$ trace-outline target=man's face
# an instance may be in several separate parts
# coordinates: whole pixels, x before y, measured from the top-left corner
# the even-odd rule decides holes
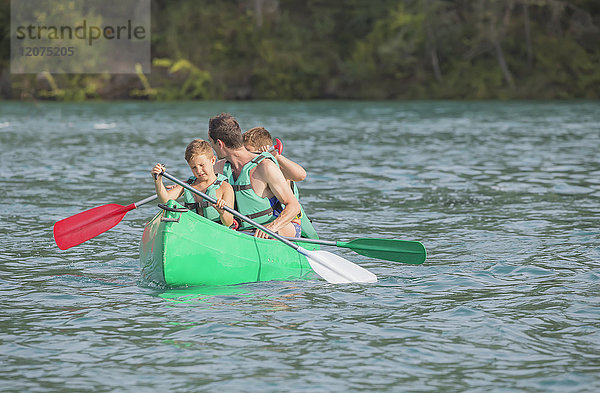
[[[213,141],[212,138],[211,139],[209,135],[208,140],[211,147],[215,152],[218,159],[223,159],[224,157],[225,159],[224,154],[217,141]]]

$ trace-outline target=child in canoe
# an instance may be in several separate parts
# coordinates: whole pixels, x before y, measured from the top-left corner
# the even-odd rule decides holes
[[[262,127],[255,127],[242,134],[245,148],[251,152],[259,154],[262,152],[270,152],[277,160],[281,170],[289,185],[290,181],[296,182],[303,181],[306,177],[306,172],[304,168],[295,162],[278,153],[276,149],[272,151],[269,150],[273,144],[273,139],[269,131]]]
[[[274,142],[270,132],[263,127],[256,127],[247,131],[242,135],[244,142],[244,147],[249,151],[259,154],[262,152],[268,152],[272,154],[278,162],[280,169],[296,198],[299,199],[299,194],[295,182],[303,181],[306,177],[306,171],[302,166],[282,155],[277,150],[269,151]],[[310,238],[317,239],[317,234],[311,222],[306,215],[301,205],[301,213],[293,219],[292,223],[300,226],[301,230],[297,235]],[[275,196],[270,200],[274,215],[278,216],[283,208],[279,200]]]
[[[195,139],[186,147],[185,158],[193,174],[187,181],[191,186],[217,200],[217,204],[212,204],[195,194],[179,185],[171,186],[168,191],[163,184],[161,174],[165,169],[162,164],[156,164],[151,171],[154,177],[155,188],[160,202],[164,203],[170,200],[175,200],[183,195],[185,204],[187,208],[213,221],[221,223],[229,228],[234,222],[232,214],[227,212],[222,208],[225,206],[234,207],[234,194],[232,186],[227,181],[225,176],[215,174],[213,167],[216,160],[213,150],[207,141]]]

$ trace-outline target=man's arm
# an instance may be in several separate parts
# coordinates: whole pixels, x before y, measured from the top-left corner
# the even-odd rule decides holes
[[[291,222],[300,212],[300,204],[293,194],[291,189],[288,185],[286,180],[281,171],[276,164],[269,160],[264,160],[256,169],[255,176],[266,184],[273,194],[285,207],[278,217],[273,221],[265,226],[275,232],[280,231],[283,227]],[[257,237],[268,237],[263,235],[262,232],[257,231]]]

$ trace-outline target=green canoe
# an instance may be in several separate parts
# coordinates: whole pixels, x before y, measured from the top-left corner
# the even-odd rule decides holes
[[[226,285],[260,281],[314,278],[315,274],[311,268],[305,256],[279,241],[255,238],[210,221],[184,208],[175,201],[169,201],[145,226],[140,246],[140,260],[142,277],[146,280],[168,286]],[[314,251],[318,246],[304,247]]]

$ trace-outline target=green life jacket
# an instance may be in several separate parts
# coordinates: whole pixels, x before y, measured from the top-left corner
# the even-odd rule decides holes
[[[268,158],[278,165],[277,160],[269,153],[263,152],[252,160],[244,165],[238,178],[234,180],[230,162],[226,162],[224,165],[223,173],[228,179],[233,188],[235,195],[235,202],[236,210],[242,214],[262,225],[272,222],[275,218],[273,215],[273,210],[270,203],[269,198],[263,198],[257,195],[253,189],[250,180],[250,171],[266,158]],[[253,227],[245,221],[240,223],[239,231]]]
[[[203,199],[201,202],[196,202],[194,195],[191,191],[184,189],[184,201],[185,207],[210,220],[216,222],[221,223],[220,216],[217,210],[207,201]],[[213,198],[217,199],[216,192],[220,187],[223,181],[227,181],[227,179],[224,175],[218,174],[216,180],[208,187],[204,193]],[[186,182],[191,185],[196,181],[196,177],[192,176]]]

